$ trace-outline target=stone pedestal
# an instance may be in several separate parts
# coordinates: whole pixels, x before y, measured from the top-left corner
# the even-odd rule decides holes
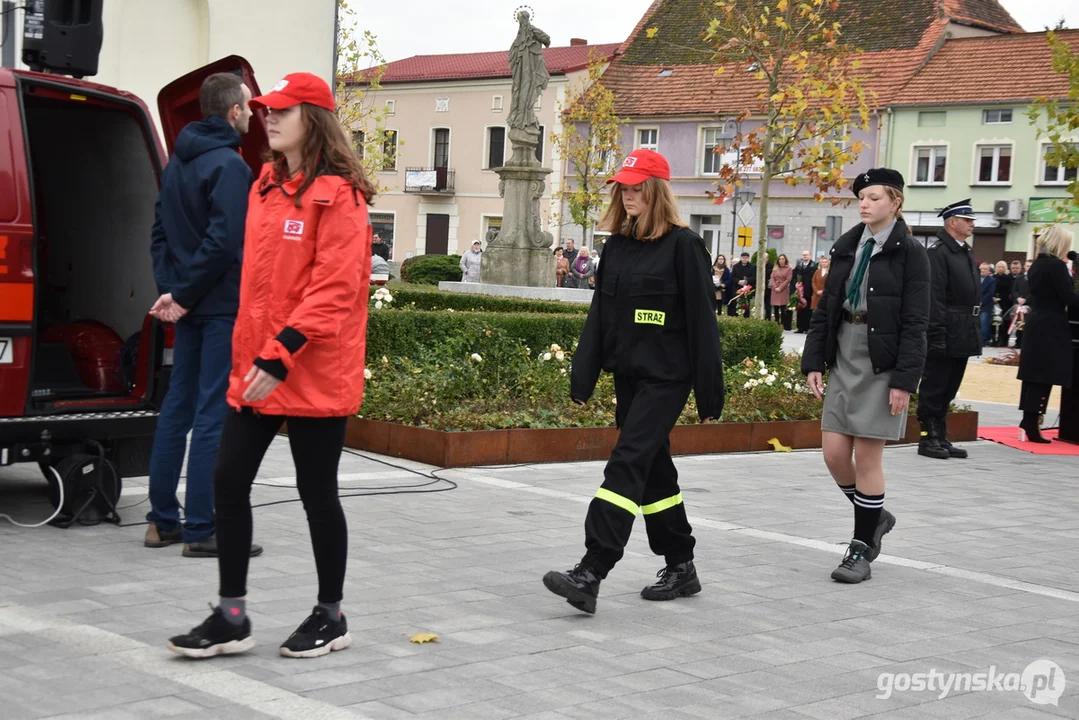
[[[495,169],[501,179],[499,189],[504,201],[502,224],[498,235],[489,241],[481,259],[481,280],[483,284],[541,287],[553,287],[555,280],[555,260],[552,252],[553,238],[552,233],[541,230],[539,201],[544,193],[547,175],[554,171],[540,165],[535,158],[535,150],[540,139],[538,131],[511,129],[509,134],[513,147],[513,155],[505,167]]]

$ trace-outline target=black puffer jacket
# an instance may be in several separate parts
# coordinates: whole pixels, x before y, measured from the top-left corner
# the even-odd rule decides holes
[[[931,268],[931,295],[930,322],[927,334],[928,355],[954,358],[980,355],[982,344],[978,314],[974,313],[974,308],[981,305],[981,282],[977,265],[967,244],[958,242],[942,229],[937,235],[938,239],[927,251]]]
[[[601,368],[619,376],[667,382],[692,383],[700,419],[719,419],[724,403],[723,373],[710,260],[699,236],[687,228],[675,228],[656,241],[643,241],[617,234],[608,238],[597,273],[594,297],[571,367],[571,398],[586,402],[593,393]]]
[[[875,373],[893,371],[889,387],[916,393],[926,358],[926,330],[929,313],[929,264],[924,248],[911,236],[904,222],[899,220],[878,254],[872,257],[867,274],[867,296],[869,327],[869,350]],[[854,263],[864,224],[858,224],[840,238],[830,250],[831,266],[819,306],[814,312],[802,359],[802,373],[821,372],[836,364],[839,327],[841,323],[846,284]]]

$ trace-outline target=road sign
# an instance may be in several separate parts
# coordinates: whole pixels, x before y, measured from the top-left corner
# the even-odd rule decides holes
[[[743,227],[738,229],[738,247],[751,247],[753,239],[753,230],[749,227]]]
[[[747,203],[744,203],[739,206],[737,215],[743,225],[752,225],[755,218],[755,213],[751,205]]]

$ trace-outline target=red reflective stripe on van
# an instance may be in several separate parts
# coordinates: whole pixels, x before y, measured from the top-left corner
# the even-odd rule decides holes
[[[34,287],[32,283],[0,283],[0,321],[11,322],[30,322],[33,318],[34,296]]]

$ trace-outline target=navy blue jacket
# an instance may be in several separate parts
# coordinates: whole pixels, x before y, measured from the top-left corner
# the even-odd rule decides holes
[[[983,312],[992,312],[996,290],[996,282],[994,277],[990,275],[981,278],[981,306]]]
[[[155,278],[160,294],[171,293],[175,301],[193,316],[235,315],[238,311],[242,250],[249,190],[254,176],[238,151],[242,144],[241,135],[222,117],[211,118],[186,125],[178,136],[173,157],[165,167],[155,211],[151,250]]]

